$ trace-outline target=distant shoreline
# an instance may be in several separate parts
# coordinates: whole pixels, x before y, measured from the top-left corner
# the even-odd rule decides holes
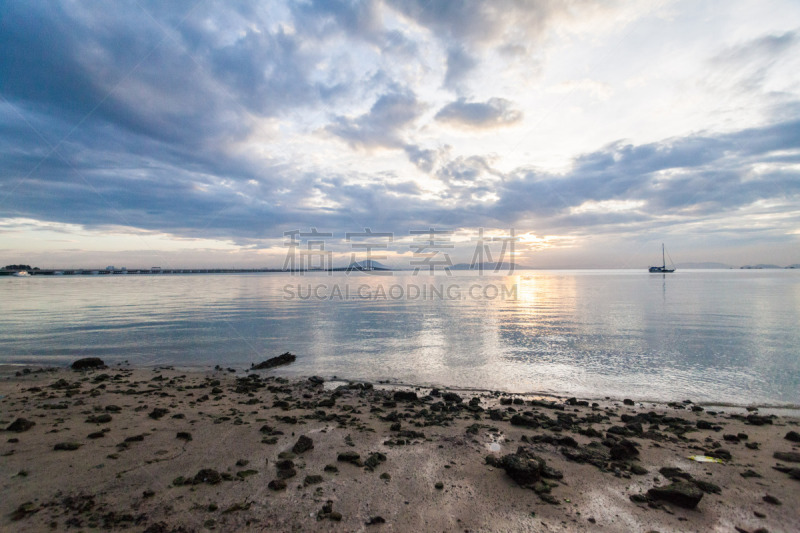
[[[330,269],[287,270],[266,268],[238,269],[213,268],[205,269],[156,269],[104,270],[86,269],[33,269],[24,271],[31,276],[87,276],[128,275],[150,275],[211,274],[282,273],[287,274],[305,274],[341,272],[359,273],[380,272],[413,273],[414,269],[377,268],[373,269],[356,269],[345,267],[339,267]],[[684,267],[677,265],[678,270],[700,271],[723,270],[800,270],[800,266],[792,265],[783,267],[779,266],[703,267]],[[546,272],[551,271],[626,270],[635,271],[646,270],[648,267],[614,268],[585,267],[555,268],[530,267],[524,268],[516,267],[513,272],[541,271]],[[491,269],[483,269],[482,274],[509,274],[508,269],[502,269],[496,272]],[[0,276],[12,276],[21,271],[0,269]],[[482,272],[478,269],[450,269],[454,274],[468,272]],[[435,272],[440,275],[444,270],[440,269]],[[429,275],[426,271],[421,275]]]

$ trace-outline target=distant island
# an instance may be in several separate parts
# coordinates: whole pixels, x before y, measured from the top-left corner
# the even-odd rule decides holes
[[[403,272],[416,270],[414,266],[392,267],[371,259],[359,262],[352,262],[346,266],[327,268],[297,268],[293,269],[279,268],[201,268],[185,269],[156,267],[135,269],[119,268],[111,266],[101,269],[82,268],[64,269],[44,269],[24,264],[11,264],[0,268],[0,276],[9,276],[25,272],[30,275],[41,276],[86,275],[149,275],[172,274],[215,274],[238,273],[287,273],[340,272],[367,272],[372,271]],[[484,262],[475,264],[465,263],[458,263],[448,267],[450,271],[506,272],[521,270],[552,270],[547,268],[525,266],[510,262]],[[800,264],[792,264],[784,267],[772,264],[763,264],[736,266],[715,262],[687,262],[676,264],[676,269],[800,269]],[[444,266],[437,264],[435,271],[440,272],[446,270]],[[422,272],[428,268],[420,268]]]

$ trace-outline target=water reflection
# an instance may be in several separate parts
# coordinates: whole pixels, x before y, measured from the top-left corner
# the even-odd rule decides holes
[[[358,274],[290,276],[281,274],[183,276],[2,279],[0,288],[0,362],[66,362],[77,356],[96,355],[110,361],[127,359],[138,364],[220,364],[244,367],[287,350],[299,355],[297,363],[280,371],[289,374],[316,374],[373,380],[386,379],[446,385],[601,396],[608,395],[663,399],[690,398],[734,402],[800,402],[800,363],[795,353],[800,341],[800,274],[790,271],[686,271],[666,277],[631,271],[555,271],[483,276],[467,273],[430,278],[400,274],[387,278]]]

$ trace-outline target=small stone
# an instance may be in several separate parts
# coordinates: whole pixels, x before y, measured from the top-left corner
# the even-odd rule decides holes
[[[444,484],[440,481],[435,483],[435,487],[437,490],[441,490],[444,488]]]
[[[315,484],[322,483],[324,480],[322,476],[317,474],[313,474],[315,475],[309,475],[305,477],[304,482],[304,486],[307,486]]]
[[[360,463],[360,455],[357,453],[352,451],[342,452],[342,453],[338,454],[337,460],[343,462],[347,462],[351,463],[356,464]]]
[[[391,476],[389,473],[385,472],[379,476],[381,480],[387,481],[391,480]]]
[[[18,433],[27,431],[32,428],[35,424],[35,422],[22,418],[18,418],[5,429],[8,431],[16,432]]]
[[[300,454],[305,452],[314,448],[313,440],[305,435],[301,435],[295,444],[292,449],[293,453]]]
[[[333,473],[338,473],[339,470],[338,469],[335,465],[329,464],[324,467],[324,471],[326,472]]]
[[[381,524],[385,523],[386,521],[383,517],[379,516],[373,516],[375,517],[370,517],[365,523],[366,526]]]
[[[394,401],[417,401],[418,399],[417,394],[412,391],[396,391],[393,396]]]
[[[159,419],[166,415],[169,411],[167,409],[161,408],[154,408],[153,410],[148,416],[153,419]]]
[[[82,370],[103,368],[107,368],[105,364],[102,359],[95,357],[85,358],[79,359],[73,362],[71,366],[72,370]]]
[[[800,463],[800,453],[796,452],[775,452],[772,457],[782,461]]]
[[[54,450],[69,451],[73,451],[77,450],[81,446],[79,443],[71,442],[61,442],[63,443],[58,443],[54,446]]]
[[[282,479],[277,479],[270,481],[268,485],[268,488],[274,491],[276,491],[285,490],[287,486],[286,482]]]
[[[201,469],[195,476],[193,480],[195,484],[204,483],[214,485],[218,484],[222,481],[222,477],[216,470],[210,469]]]
[[[774,505],[782,505],[782,502],[777,498],[771,495],[767,494],[762,498],[764,502]]]
[[[192,436],[191,433],[187,432],[178,432],[176,436],[176,438],[182,440],[187,441],[187,442],[192,440]]]
[[[39,510],[34,503],[29,501],[22,504],[18,506],[16,510],[11,514],[11,518],[14,522],[22,519],[38,511]]]
[[[799,433],[795,431],[789,431],[785,436],[784,438],[792,442],[800,442],[800,433]]]
[[[623,404],[629,406],[634,406],[635,404],[635,402],[633,400],[629,399],[623,399]]]
[[[102,414],[89,416],[86,420],[87,423],[96,423],[98,424],[111,422],[112,418],[110,414],[104,413]]]
[[[652,498],[667,501],[684,508],[693,509],[697,506],[703,496],[703,491],[695,485],[690,483],[681,482],[679,483],[673,483],[667,486],[651,488],[646,495]]]

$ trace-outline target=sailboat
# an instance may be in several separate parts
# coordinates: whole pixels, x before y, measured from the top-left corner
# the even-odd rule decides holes
[[[662,245],[662,266],[653,266],[649,267],[649,273],[671,273],[675,271],[675,268],[669,269],[666,267],[665,258],[665,250],[663,242]]]

